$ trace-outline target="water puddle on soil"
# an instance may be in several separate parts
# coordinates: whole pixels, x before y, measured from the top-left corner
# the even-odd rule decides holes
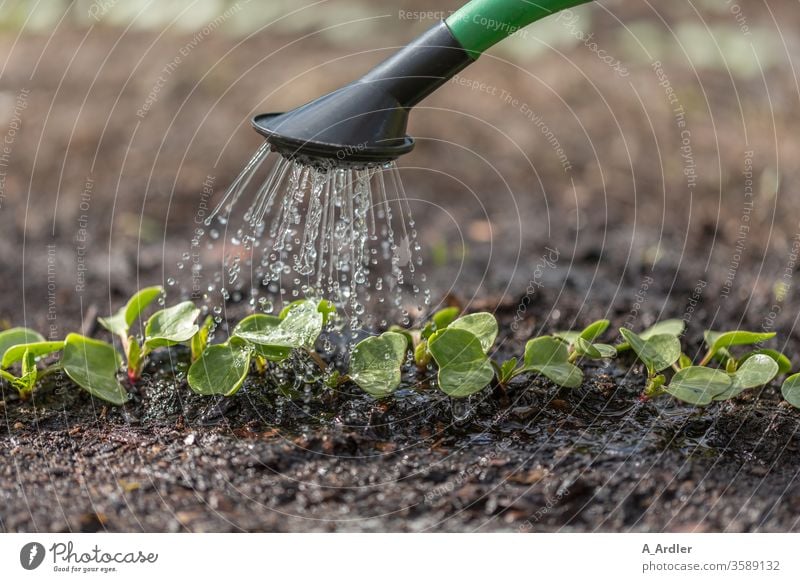
[[[339,307],[339,325],[353,331],[384,328],[390,323],[409,324],[422,318],[430,303],[415,224],[396,163],[363,168],[305,165],[273,153],[265,142],[194,232],[190,252],[184,253],[177,269],[184,275],[167,280],[171,287],[179,286],[182,293],[202,302],[220,323],[225,316],[226,305],[248,301],[251,312],[278,313],[283,306],[300,298],[325,298]]]

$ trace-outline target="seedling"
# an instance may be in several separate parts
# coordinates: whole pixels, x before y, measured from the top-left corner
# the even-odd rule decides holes
[[[349,376],[354,382],[366,392],[376,398],[381,398],[391,395],[400,384],[402,366],[405,360],[408,349],[408,339],[399,333],[388,331],[379,336],[368,338],[362,341],[354,348],[351,358]]]
[[[98,321],[108,330],[119,337],[127,363],[128,378],[132,382],[138,381],[149,354],[155,349],[174,345],[190,341],[199,330],[195,322],[200,312],[192,302],[184,302],[169,308],[158,311],[151,316],[144,326],[145,333],[142,343],[131,334],[131,328],[135,322],[142,322],[142,314],[150,304],[163,294],[163,287],[155,286],[143,289],[130,298],[126,305],[115,314],[107,318],[99,318]]]
[[[679,319],[669,319],[657,323],[641,332],[637,334],[642,340],[648,340],[652,337],[658,335],[668,335],[679,339],[683,334],[685,327],[684,321]],[[625,341],[616,345],[616,349],[618,353],[630,350],[631,346],[629,342]]]
[[[411,333],[401,328],[391,328],[390,331],[395,331],[401,333],[406,333],[413,348],[414,361],[419,369],[424,370],[431,363],[432,355],[428,348],[429,340],[434,333],[445,329],[459,317],[460,309],[453,307],[448,307],[434,313],[429,321],[419,332]]]
[[[6,381],[17,390],[21,399],[26,400],[30,397],[39,379],[61,368],[57,365],[52,365],[42,370],[37,367],[37,363],[46,356],[63,349],[64,343],[59,341],[53,342],[45,341],[43,337],[35,331],[25,328],[14,328],[0,333],[0,378]],[[18,365],[20,372],[18,377],[8,370]]]
[[[607,320],[598,320],[589,325],[581,331],[569,331],[557,332],[552,335],[568,343],[569,361],[573,363],[582,357],[593,359],[603,359],[616,357],[617,353],[617,349],[611,345],[603,343],[597,343],[595,340],[604,334],[611,323]]]
[[[658,395],[667,379],[660,372],[676,363],[681,358],[681,347],[680,342],[676,336],[668,334],[658,334],[648,333],[646,339],[625,328],[621,328],[620,333],[628,345],[636,354],[638,358],[644,364],[647,371],[647,382],[644,393],[645,398]]]
[[[449,396],[455,398],[463,398],[478,392],[487,386],[494,377],[494,369],[485,351],[484,345],[478,336],[468,330],[450,326],[435,333],[431,338],[429,345],[429,349],[439,368],[438,375],[438,387]]]
[[[707,346],[708,350],[699,365],[704,366],[708,365],[714,358],[720,359],[723,364],[734,358],[728,348],[736,346],[744,346],[758,344],[772,338],[776,335],[774,332],[766,333],[761,333],[742,331],[718,332],[707,330],[704,334],[704,339]]]
[[[238,391],[246,378],[253,355],[261,371],[266,370],[266,362],[282,362],[290,356],[293,350],[304,349],[323,369],[327,366],[314,350],[314,346],[328,317],[333,313],[331,304],[327,301],[301,300],[292,303],[277,316],[254,314],[245,318],[234,328],[231,338],[225,343],[207,347],[193,363],[187,375],[188,384],[195,392],[205,395],[233,395]]]
[[[545,336],[527,341],[525,350],[523,366],[519,372],[535,372],[545,376],[555,383],[564,387],[575,388],[581,385],[583,378],[583,373],[580,369],[570,362],[570,356],[567,345],[564,341],[555,337]]]

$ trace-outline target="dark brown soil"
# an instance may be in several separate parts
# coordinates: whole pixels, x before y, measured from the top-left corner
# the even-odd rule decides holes
[[[542,379],[518,378],[506,392],[491,391],[454,406],[412,372],[397,397],[379,404],[352,388],[291,399],[256,377],[231,399],[200,398],[165,370],[185,371],[186,354],[177,349],[152,362],[130,405],[108,408],[58,376],[39,388],[32,403],[22,403],[4,386],[0,410],[0,531],[800,531],[800,413],[781,402],[777,383],[735,401],[696,410],[667,399],[641,403],[642,371],[625,358],[606,366],[590,366],[580,390],[560,390]],[[697,353],[703,328],[744,328],[777,330],[773,346],[795,355],[800,351],[792,245],[797,232],[797,92],[785,54],[755,76],[688,64],[677,50],[659,55],[688,114],[698,172],[697,185],[688,192],[675,120],[652,66],[626,51],[612,4],[593,13],[598,42],[627,60],[632,75],[623,82],[581,45],[501,61],[487,55],[468,75],[530,100],[567,151],[573,168],[565,173],[550,144],[520,110],[485,92],[447,86],[416,113],[410,130],[421,138],[417,150],[403,164],[435,299],[450,297],[468,310],[493,310],[501,321],[500,358],[519,355],[528,337],[604,318],[639,329],[667,316],[688,319],[685,350]],[[291,106],[333,87],[376,59],[374,53],[351,56],[291,80],[320,61],[407,39],[407,23],[394,21],[383,36],[343,40],[316,36],[288,47],[293,56],[260,60],[297,37],[296,31],[256,35],[235,49],[238,39],[212,34],[171,77],[144,120],[136,115],[161,69],[190,39],[175,34],[102,28],[0,36],[8,62],[0,77],[4,97],[31,89],[0,203],[0,327],[25,324],[57,337],[115,309],[137,287],[166,280],[188,243],[203,181],[212,176],[217,191],[229,182],[259,141],[246,126],[251,113]],[[795,2],[776,2],[749,13],[751,26],[800,28]],[[741,246],[745,158],[750,149],[757,183],[747,237]],[[675,3],[658,15],[671,26],[698,18],[687,4]],[[632,7],[626,22],[663,23],[645,3]],[[546,247],[559,250],[554,267],[538,265]],[[728,12],[716,11],[707,22],[730,27]],[[79,204],[91,181],[89,211]],[[277,97],[266,95],[288,81]]]

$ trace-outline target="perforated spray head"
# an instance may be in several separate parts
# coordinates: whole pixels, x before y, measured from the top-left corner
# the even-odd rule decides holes
[[[272,148],[287,157],[309,165],[381,165],[413,150],[415,140],[406,134],[409,112],[414,106],[474,60],[453,35],[446,23],[441,22],[358,80],[286,113],[259,114],[252,121],[254,128],[266,138]]]

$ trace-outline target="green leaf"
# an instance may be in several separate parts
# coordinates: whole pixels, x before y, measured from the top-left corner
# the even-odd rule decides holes
[[[682,335],[685,328],[685,324],[683,320],[679,319],[669,319],[657,323],[638,334],[640,338],[646,340],[657,335],[669,335],[675,337],[679,337]]]
[[[65,341],[62,363],[65,372],[70,378],[74,382],[94,396],[101,399],[117,405],[124,404],[128,399],[128,394],[116,378],[122,362],[122,358],[112,345],[102,341],[91,339],[74,333],[68,335]]]
[[[208,344],[208,340],[211,330],[214,326],[214,320],[210,315],[207,316],[197,333],[192,337],[190,345],[191,351],[191,358],[192,362],[196,361],[202,354],[205,350]]]
[[[685,328],[685,324],[683,320],[679,319],[669,319],[657,323],[641,332],[637,334],[642,340],[647,340],[656,335],[669,335],[678,338],[682,335]],[[616,346],[618,353],[632,348],[628,342],[624,342]]]
[[[575,341],[574,348],[576,353],[580,356],[585,356],[596,359],[600,359],[603,357],[600,351],[589,341],[579,336]]]
[[[517,357],[513,357],[506,361],[498,368],[499,374],[498,374],[500,381],[504,384],[511,380],[517,367],[518,361]]]
[[[434,331],[445,329],[453,322],[457,319],[460,313],[460,309],[456,307],[448,307],[434,313],[431,319],[435,327]]]
[[[478,337],[466,330],[448,327],[435,333],[430,340],[429,349],[439,368],[438,377],[440,389],[452,398],[460,398],[468,396],[481,390],[491,382],[494,376],[494,370],[488,358]]]
[[[375,398],[381,398],[389,395],[395,391],[401,382],[401,370],[408,347],[408,343],[405,337],[400,334],[392,332],[386,332],[379,336],[367,338],[356,345],[351,356],[349,377],[360,387]]]
[[[2,358],[2,367],[7,368],[16,363],[22,360],[26,352],[30,352],[36,359],[46,355],[62,350],[64,345],[64,341],[44,341],[34,343],[15,345],[6,350]]]
[[[27,328],[19,327],[0,332],[0,361],[4,358],[7,350],[12,347],[17,345],[44,342],[45,338],[37,332]]]
[[[580,334],[581,338],[588,342],[593,342],[605,332],[610,325],[610,321],[603,319],[594,322],[585,328]]]
[[[478,338],[485,353],[488,353],[495,341],[498,334],[498,325],[494,316],[489,313],[482,312],[463,316],[452,322],[447,328],[452,329],[462,329],[470,332]]]
[[[777,362],[769,356],[762,354],[757,354],[745,360],[734,373],[730,375],[732,382],[728,389],[714,397],[714,400],[725,400],[733,398],[740,394],[745,390],[765,385],[771,381],[779,372],[779,366]]]
[[[567,345],[556,337],[544,336],[527,341],[525,350],[523,371],[534,371],[542,374],[558,385],[573,388],[580,386],[583,380],[583,372],[568,361],[569,357]]]
[[[709,405],[715,397],[725,392],[732,384],[732,378],[723,371],[699,366],[692,366],[681,370],[674,375],[669,385],[663,389],[674,397],[687,403],[699,406]]]
[[[418,368],[423,368],[427,367],[430,363],[431,359],[431,355],[428,346],[428,340],[423,338],[415,348],[413,353],[415,362]]]
[[[187,374],[187,381],[193,391],[202,395],[220,395],[231,396],[237,392],[246,378],[250,367],[251,350],[245,342],[234,337],[230,341],[223,344],[209,346],[198,359],[191,366]]]
[[[682,353],[678,361],[678,365],[680,369],[684,368],[691,367],[693,364],[692,360],[686,354]]]
[[[581,336],[581,332],[577,331],[558,331],[553,333],[553,337],[555,337],[564,341],[570,346],[574,344],[577,339]]]
[[[621,328],[620,333],[647,368],[650,376],[669,367],[679,359],[681,354],[681,345],[677,337],[665,334],[659,335],[653,335],[646,339],[625,328]]]
[[[617,355],[617,351],[616,347],[608,344],[599,343],[595,343],[591,344],[600,352],[602,358],[615,358]]]
[[[145,347],[148,352],[157,348],[170,346],[188,341],[198,332],[199,328],[195,321],[201,312],[190,300],[154,313],[147,322],[145,330]]]
[[[304,347],[311,350],[323,328],[323,315],[317,308],[317,302],[310,300],[306,300],[294,306],[287,312],[284,319],[276,320],[271,316],[256,314],[244,319],[234,331],[234,335],[256,346],[257,353],[263,357],[276,361],[283,359],[288,356],[292,349]]]
[[[789,358],[781,352],[770,349],[760,349],[748,353],[739,360],[740,365],[750,358],[756,355],[761,354],[768,356],[775,360],[779,367],[779,374],[788,374],[792,368],[792,364]]]
[[[300,299],[293,301],[283,308],[279,314],[279,319],[285,319],[289,312],[297,306],[311,302],[315,303],[319,312],[323,315],[323,327],[328,323],[330,315],[336,313],[336,308],[333,303],[327,300]]]
[[[781,392],[784,399],[795,408],[800,408],[800,373],[788,377],[783,383]]]
[[[729,348],[733,346],[750,345],[756,344],[772,338],[776,335],[774,332],[764,333],[760,333],[744,331],[718,332],[707,330],[704,334],[704,338],[705,342],[709,348],[709,353],[704,359],[708,360],[719,352],[720,350]]]
[[[157,298],[163,293],[163,287],[159,286],[155,286],[145,288],[136,293],[128,300],[127,304],[113,315],[107,318],[98,318],[99,323],[109,331],[121,337],[127,337],[131,326],[140,316],[143,311]]]

